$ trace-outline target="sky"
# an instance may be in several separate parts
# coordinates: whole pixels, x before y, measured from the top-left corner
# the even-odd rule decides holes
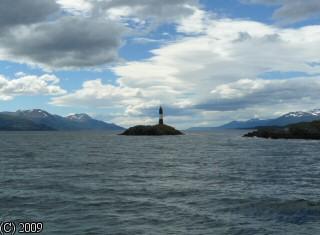
[[[0,111],[10,111],[39,108],[63,116],[75,113],[87,113],[95,118],[127,127],[139,124],[152,124],[157,122],[158,108],[161,104],[164,108],[165,122],[180,128],[186,128],[194,126],[217,126],[233,120],[244,120],[252,118],[272,118],[291,111],[304,111],[320,108],[320,0],[96,0],[0,0]]]

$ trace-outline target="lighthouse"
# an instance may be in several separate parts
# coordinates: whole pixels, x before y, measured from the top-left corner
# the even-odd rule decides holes
[[[163,110],[161,106],[160,105],[159,112],[159,125],[163,125],[164,121],[163,123]]]

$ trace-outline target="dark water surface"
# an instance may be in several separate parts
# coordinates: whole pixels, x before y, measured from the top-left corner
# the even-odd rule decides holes
[[[151,234],[298,234],[320,234],[320,141],[246,139],[241,137],[242,132],[210,133],[194,133],[183,136],[153,137],[133,137],[119,136],[113,133],[67,132],[1,132],[0,137],[0,212],[1,220],[20,220],[43,221],[45,227],[42,234]]]

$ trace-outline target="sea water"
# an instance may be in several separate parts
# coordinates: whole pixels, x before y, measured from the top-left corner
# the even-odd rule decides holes
[[[320,141],[248,139],[241,137],[244,131],[227,131],[229,132],[192,133],[182,136],[143,137],[121,136],[111,132],[0,132],[0,221],[34,221],[43,222],[44,227],[41,234],[149,234],[284,234],[320,234]]]

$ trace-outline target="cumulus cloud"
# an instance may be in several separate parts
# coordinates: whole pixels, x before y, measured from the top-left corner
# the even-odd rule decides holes
[[[0,43],[2,47],[3,59],[8,58],[18,61],[40,65],[51,68],[72,68],[96,66],[115,61],[118,57],[117,51],[121,44],[121,36],[123,29],[116,23],[100,19],[86,19],[82,17],[74,16],[69,16],[53,22],[48,22],[26,27],[21,27],[7,34],[0,39]]]
[[[72,103],[65,98],[69,95],[54,98],[54,103],[61,105],[82,103],[96,106],[101,103],[122,107],[126,115],[146,120],[150,120],[151,110],[155,110],[157,105],[162,104],[170,110],[179,110],[175,112],[169,112],[172,120],[178,115],[184,118],[189,117],[188,125],[195,120],[202,120],[220,122],[226,122],[226,116],[221,114],[223,110],[229,112],[229,119],[251,115],[267,115],[274,114],[275,106],[280,110],[300,108],[307,102],[309,106],[317,106],[318,101],[319,87],[316,76],[311,79],[305,78],[269,81],[261,79],[262,75],[269,72],[285,72],[298,71],[312,77],[320,73],[320,66],[313,66],[319,63],[317,49],[320,42],[320,26],[312,26],[295,29],[284,29],[256,22],[243,20],[219,19],[212,18],[203,25],[201,34],[190,35],[164,45],[157,49],[151,51],[152,55],[148,60],[127,62],[113,67],[113,71],[118,77],[118,84],[111,89],[118,89],[139,90],[139,97],[126,92],[129,96],[115,99],[109,96],[98,97],[102,90],[93,87],[91,99],[83,99],[80,91],[72,93]]]
[[[118,109],[119,115],[112,120],[121,124],[139,120],[152,121],[153,110],[161,103],[165,106],[168,114],[167,119],[180,124],[196,122],[203,124],[221,121],[225,122],[228,118],[242,118],[255,115],[267,115],[274,114],[275,110],[298,109],[302,107],[317,106],[319,85],[315,75],[320,73],[320,61],[317,51],[320,40],[320,26],[309,26],[293,29],[286,29],[261,23],[245,20],[219,19],[204,11],[196,0],[161,1],[151,0],[89,0],[75,1],[57,0],[58,6],[52,1],[41,1],[45,4],[54,4],[47,10],[29,20],[15,22],[7,16],[0,18],[7,29],[0,35],[0,59],[32,64],[54,69],[92,67],[114,62],[118,60],[117,52],[122,43],[128,28],[135,28],[135,24],[144,27],[153,22],[174,21],[177,26],[177,31],[183,33],[177,40],[164,43],[157,49],[151,51],[151,58],[139,61],[130,61],[115,65],[112,70],[118,77],[116,85],[105,84],[102,79],[86,81],[80,89],[65,94],[55,81],[44,80],[36,77],[28,81],[28,87],[24,81],[28,76],[24,74],[17,74],[17,78],[10,80],[2,77],[0,92],[2,99],[9,99],[21,94],[42,94],[59,95],[51,99],[51,103],[60,106],[77,106]],[[313,15],[304,13],[300,1],[276,0],[272,1],[252,0],[251,3],[268,3],[280,6],[273,17],[282,21],[294,22]],[[293,71],[306,74],[306,78],[293,78],[289,80],[262,80],[263,74],[271,72],[289,73]],[[6,1],[8,7],[17,7],[22,1]],[[291,5],[298,9],[292,20]],[[304,1],[315,10],[314,1]],[[20,83],[25,85],[17,85],[10,89],[8,84]],[[36,88],[30,85],[35,84]]]
[[[258,106],[281,105],[285,105],[294,103],[298,104],[302,104],[306,102],[310,103],[311,102],[316,105],[320,97],[319,93],[320,91],[320,78],[316,77],[311,77],[307,78],[296,78],[284,80],[242,79],[231,83],[220,85],[211,91],[212,97],[208,99],[208,101],[203,104],[198,104],[196,108],[202,108],[216,111],[237,110],[250,107]]]
[[[114,106],[118,104],[119,105],[125,103],[128,98],[132,101],[136,100],[141,98],[141,94],[139,89],[134,89],[106,84],[103,84],[101,79],[96,80],[92,80],[84,82],[82,88],[73,93],[68,94],[61,96],[53,98],[51,103],[58,106],[73,106],[75,105],[90,106],[94,105],[96,107],[105,108],[110,106],[110,105]]]
[[[244,2],[249,3],[260,4],[275,5],[280,7],[274,12],[273,17],[276,20],[281,22],[282,23],[288,24],[297,22],[317,17],[318,19],[320,12],[320,2],[317,0],[241,0]]]
[[[160,1],[156,0],[106,0],[100,1],[94,0],[90,0],[97,12],[98,11],[105,10],[107,14],[111,17],[115,18],[122,17],[135,17],[142,20],[145,19],[152,19],[155,21],[173,21],[193,14],[194,10],[192,7],[199,6],[198,0],[164,0]]]
[[[158,21],[169,21],[179,19],[182,17],[188,16],[193,13],[194,9],[191,8],[199,5],[199,0],[164,0],[160,1],[156,0],[57,0],[57,3],[61,5],[63,9],[73,12],[80,12],[98,15],[104,15],[110,17],[114,19],[118,19],[124,17],[135,17],[141,20],[146,19],[152,19]]]
[[[62,89],[59,85],[59,78],[53,75],[49,74],[45,74],[41,76],[30,75],[26,75],[20,72],[15,79],[9,79],[1,75],[0,76],[0,99],[5,101],[10,100],[17,96],[30,95],[51,95],[49,96],[60,95],[66,93],[66,91]]]
[[[81,15],[68,14],[62,13],[64,5],[59,0],[60,6],[55,0],[23,0],[11,1],[5,0],[0,2],[0,27],[7,29],[0,36],[0,59],[40,66],[43,68],[56,69],[77,68],[92,67],[106,64],[114,62],[118,60],[118,50],[121,45],[124,28],[119,23],[111,21],[102,17],[92,17]],[[62,1],[65,5],[67,1]]]
[[[152,0],[140,1],[133,0],[129,1],[119,0],[113,1],[83,0],[79,1],[53,0],[19,0],[15,1],[3,0],[0,4],[0,29],[6,29],[0,36],[0,59],[40,66],[48,69],[64,69],[94,67],[108,64],[119,61],[118,51],[121,46],[126,33],[135,28],[134,23],[138,25],[149,25],[151,21],[163,22],[173,21],[189,15],[194,11],[193,7],[197,4],[197,0],[159,1]]]
[[[24,25],[44,21],[42,20],[47,20],[47,17],[53,14],[58,12],[59,8],[58,4],[53,0],[14,0],[16,1],[8,0],[0,0],[0,29],[3,30],[15,26],[20,25]]]

